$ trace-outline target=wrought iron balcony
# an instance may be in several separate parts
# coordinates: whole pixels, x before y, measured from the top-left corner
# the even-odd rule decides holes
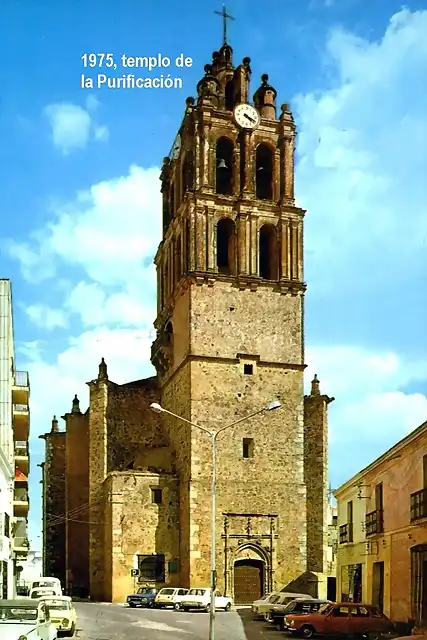
[[[411,494],[410,497],[410,506],[411,522],[415,522],[424,518],[427,518],[427,487],[420,490]]]
[[[365,519],[365,533],[367,537],[373,535],[378,534],[383,532],[383,510],[374,510],[374,511],[367,513]]]
[[[353,523],[351,522],[340,526],[339,531],[339,540],[340,544],[348,543],[349,542],[353,542]]]

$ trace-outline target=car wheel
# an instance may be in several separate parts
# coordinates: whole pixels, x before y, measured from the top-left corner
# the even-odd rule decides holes
[[[73,624],[70,630],[67,635],[70,637],[73,637],[75,633],[75,624]]]
[[[189,610],[189,608],[188,607],[184,607],[183,605],[182,609],[184,612],[188,612]]]
[[[179,611],[181,608],[180,602],[179,604],[178,602],[174,604],[174,609],[175,611]]]
[[[314,628],[311,626],[307,625],[305,626],[306,625],[302,626],[300,630],[301,634],[304,638],[312,638],[315,632]]]
[[[131,608],[135,608],[136,606],[136,604],[134,603],[129,603],[129,607]]]
[[[366,635],[368,635],[368,640],[380,640],[382,634],[378,632],[370,632]]]
[[[231,610],[231,603],[227,603],[226,608],[225,606],[225,611],[227,612]]]
[[[207,604],[205,607],[205,610],[208,614],[210,611],[210,604]]]
[[[275,626],[276,630],[279,631],[283,631],[284,629],[284,623],[282,622],[278,622]]]

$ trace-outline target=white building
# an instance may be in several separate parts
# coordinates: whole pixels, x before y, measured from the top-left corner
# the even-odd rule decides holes
[[[11,284],[8,279],[0,279],[0,597],[13,597],[16,590],[16,567],[18,562],[26,558],[28,553],[27,524],[29,506],[28,491],[29,457],[29,382],[28,373],[16,371],[15,366]]]

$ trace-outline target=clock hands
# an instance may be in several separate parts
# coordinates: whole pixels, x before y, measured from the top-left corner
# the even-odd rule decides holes
[[[244,115],[247,119],[253,123],[256,123],[256,120],[252,118],[246,113],[244,113]]]

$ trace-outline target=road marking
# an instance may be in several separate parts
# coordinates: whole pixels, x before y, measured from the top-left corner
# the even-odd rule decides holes
[[[148,629],[163,631],[168,631],[172,632],[172,631],[184,634],[195,635],[193,632],[173,627],[169,625],[162,623],[144,619],[144,620],[133,622],[131,622],[131,625]]]

